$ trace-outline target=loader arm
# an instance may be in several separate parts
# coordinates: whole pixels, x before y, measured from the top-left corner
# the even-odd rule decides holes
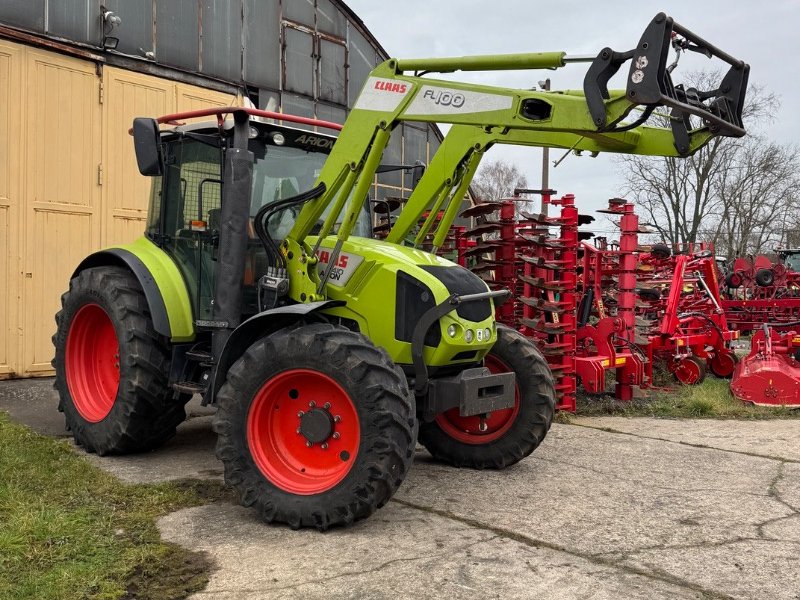
[[[317,180],[319,196],[305,205],[281,248],[292,276],[290,296],[300,302],[322,300],[327,273],[308,267],[316,262],[316,251],[305,240],[317,226],[321,241],[338,225],[335,258],[351,233],[393,129],[402,121],[451,124],[449,131],[387,237],[388,242],[400,243],[428,210],[429,218],[423,226],[422,238],[431,229],[437,212],[444,210],[433,245],[440,246],[485,151],[496,143],[659,156],[689,156],[718,135],[739,137],[745,133],[740,117],[750,68],[660,13],[650,23],[635,49],[620,53],[605,47],[596,57],[572,57],[562,52],[386,61],[372,70]],[[582,91],[531,91],[426,78],[433,72],[558,69],[575,62],[591,62]],[[699,91],[672,83],[674,64],[667,65],[670,47],[678,53],[688,50],[719,58],[731,66],[717,88]],[[609,91],[605,84],[629,60],[631,64],[625,90]],[[669,109],[669,127],[649,127],[645,123],[657,108]],[[323,223],[319,221],[326,208],[332,207]]]

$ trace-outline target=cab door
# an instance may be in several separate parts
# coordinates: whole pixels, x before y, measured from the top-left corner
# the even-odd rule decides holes
[[[164,249],[172,256],[184,277],[193,307],[194,319],[211,320],[211,301],[213,297],[222,191],[221,170],[223,150],[213,143],[185,137],[168,143],[166,150],[166,166],[163,178],[162,196],[163,200],[162,215],[163,222],[162,239]]]

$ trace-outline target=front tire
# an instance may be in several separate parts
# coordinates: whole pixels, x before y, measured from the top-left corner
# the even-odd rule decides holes
[[[485,365],[493,372],[514,372],[516,376],[516,402],[514,408],[491,412],[485,420],[485,430],[481,432],[479,416],[461,417],[457,407],[437,416],[433,422],[420,424],[419,440],[436,459],[457,467],[501,469],[516,463],[532,453],[544,439],[551,425],[555,408],[554,380],[545,359],[529,339],[509,327],[497,325],[498,338],[485,360]]]
[[[328,324],[311,324],[282,329],[255,342],[231,368],[217,398],[218,411],[212,426],[218,434],[217,457],[223,462],[226,483],[236,489],[244,506],[253,506],[264,521],[286,523],[293,528],[314,527],[321,530],[367,517],[389,500],[402,482],[412,462],[417,433],[414,402],[403,372],[393,364],[387,353],[360,334]]]
[[[177,425],[185,419],[184,405],[189,397],[183,396],[176,399],[168,384],[170,364],[169,340],[155,331],[144,294],[136,277],[124,268],[108,266],[86,269],[71,281],[69,291],[62,296],[62,310],[56,314],[57,331],[53,338],[55,357],[52,363],[56,371],[55,387],[59,394],[59,410],[64,413],[67,428],[71,431],[77,444],[100,455],[132,453],[154,449],[174,435]]]

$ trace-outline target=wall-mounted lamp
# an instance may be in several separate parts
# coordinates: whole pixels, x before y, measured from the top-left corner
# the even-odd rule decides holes
[[[108,50],[116,49],[119,43],[119,38],[110,35],[115,28],[121,25],[122,19],[117,14],[103,6],[100,6],[103,32],[102,43],[103,49]]]

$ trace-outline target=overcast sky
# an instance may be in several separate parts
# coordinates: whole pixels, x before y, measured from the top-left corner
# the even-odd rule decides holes
[[[345,0],[392,57],[410,58],[549,51],[564,51],[570,54],[595,54],[606,45],[621,52],[633,48],[647,24],[658,11],[665,11],[679,23],[751,66],[750,81],[779,95],[782,108],[767,133],[773,140],[793,144],[800,140],[800,0],[779,0],[756,2],[741,0],[679,0],[666,3],[620,0],[612,2],[513,0],[405,0],[395,3],[372,0]],[[609,154],[595,158],[570,156],[557,169],[551,169],[550,185],[561,193],[573,192],[581,212],[590,212],[605,205],[608,198],[620,195],[622,182],[620,167]],[[549,75],[553,89],[580,89],[587,65],[578,63],[555,71],[472,73],[458,73],[450,78],[511,87],[530,88]],[[499,158],[516,164],[526,175],[529,185],[538,187],[541,180],[541,149],[495,146],[483,161]],[[683,56],[678,71],[702,68],[709,61],[698,55]],[[551,150],[551,158],[560,157],[562,150]]]

